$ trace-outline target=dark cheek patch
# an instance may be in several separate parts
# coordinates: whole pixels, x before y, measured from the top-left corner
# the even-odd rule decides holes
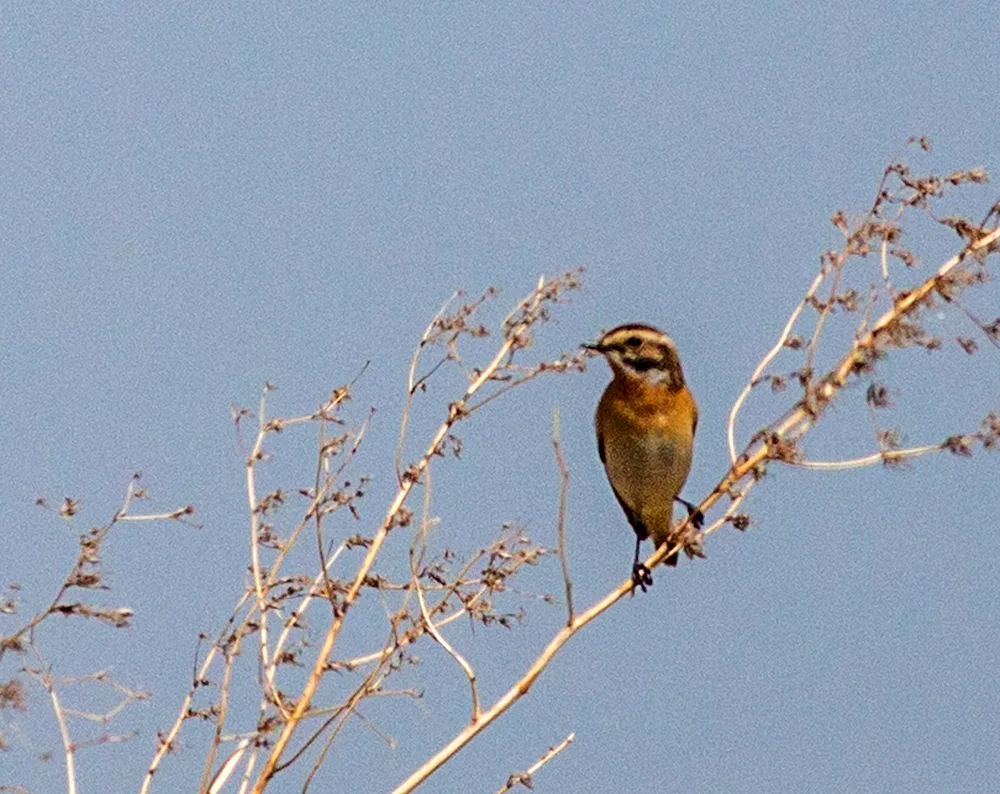
[[[643,358],[639,358],[631,361],[630,363],[633,368],[640,372],[645,372],[658,366],[661,362],[657,359]]]

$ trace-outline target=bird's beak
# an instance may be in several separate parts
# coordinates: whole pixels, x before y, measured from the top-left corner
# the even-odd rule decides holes
[[[603,353],[603,349],[600,344],[596,343],[585,342],[580,345],[583,349],[599,354]]]

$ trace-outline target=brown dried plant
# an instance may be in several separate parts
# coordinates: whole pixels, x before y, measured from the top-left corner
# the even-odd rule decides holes
[[[124,629],[130,625],[133,611],[125,606],[110,606],[99,603],[99,594],[110,589],[103,581],[102,552],[109,535],[117,525],[129,522],[172,521],[187,523],[195,508],[188,506],[164,513],[132,513],[134,503],[148,498],[146,490],[140,486],[141,475],[137,472],[129,483],[123,504],[107,524],[93,527],[78,538],[78,553],[66,576],[49,603],[8,635],[0,637],[0,663],[6,658],[25,659],[15,676],[0,684],[0,709],[26,710],[25,679],[36,684],[47,694],[57,723],[64,756],[67,793],[74,794],[77,790],[76,755],[82,749],[92,746],[124,742],[134,737],[135,733],[119,734],[103,732],[85,739],[74,738],[73,724],[84,721],[106,728],[129,704],[145,700],[151,695],[147,692],[129,688],[115,680],[107,669],[76,676],[56,676],[43,654],[43,631],[55,616],[92,619],[116,629]],[[103,712],[75,709],[65,703],[59,692],[81,686],[113,693],[116,703]],[[0,613],[17,615],[20,586],[11,584],[0,605]],[[57,514],[68,521],[79,513],[79,500],[67,497],[58,509]],[[45,499],[40,496],[35,502],[41,509],[50,509]],[[0,734],[0,750],[6,749],[6,742]]]
[[[537,332],[566,293],[579,287],[581,273],[573,271],[540,282],[494,329],[483,317],[497,293],[493,288],[469,302],[456,293],[433,318],[419,340],[410,364],[396,450],[394,490],[377,525],[357,533],[359,504],[370,497],[367,477],[353,474],[369,422],[348,423],[353,382],[334,390],[314,412],[289,418],[268,417],[271,384],[266,384],[257,411],[233,407],[233,419],[241,438],[246,424],[255,424],[244,451],[248,524],[247,578],[224,628],[211,641],[203,634],[190,685],[172,724],[161,733],[139,791],[147,793],[188,725],[209,727],[199,790],[211,794],[229,786],[260,794],[277,776],[298,765],[307,792],[348,722],[354,719],[391,745],[395,741],[365,715],[364,704],[373,698],[419,698],[407,679],[419,643],[438,645],[451,659],[469,691],[469,719],[446,744],[393,790],[398,794],[414,790],[526,694],[568,640],[634,590],[631,577],[582,612],[575,609],[565,547],[568,474],[555,417],[552,442],[560,479],[557,534],[567,619],[524,673],[494,703],[482,703],[475,668],[443,629],[461,619],[483,626],[513,626],[525,609],[512,584],[520,572],[548,553],[515,524],[504,525],[495,539],[479,550],[452,550],[433,543],[432,476],[444,475],[443,458],[462,455],[460,426],[507,392],[546,374],[577,372],[587,364],[582,350],[550,360],[527,360]],[[1000,417],[991,412],[979,425],[918,446],[902,447],[900,432],[876,421],[896,395],[879,372],[880,362],[903,347],[939,351],[945,343],[928,332],[922,320],[930,307],[955,308],[971,323],[971,335],[956,338],[957,349],[975,355],[981,341],[1000,347],[1000,318],[981,320],[964,296],[987,281],[989,258],[1000,250],[999,201],[981,222],[937,215],[937,206],[949,190],[987,178],[978,169],[941,176],[915,174],[898,162],[887,167],[870,209],[856,220],[839,211],[831,219],[844,238],[840,249],[823,254],[815,277],[731,407],[727,429],[730,465],[698,507],[711,520],[701,533],[685,523],[674,548],[660,547],[644,563],[651,569],[680,547],[692,558],[703,556],[703,539],[729,524],[742,532],[752,523],[741,507],[773,463],[820,470],[901,463],[936,451],[963,455],[999,446]],[[74,753],[81,745],[70,738],[56,686],[67,684],[53,676],[34,641],[35,630],[54,614],[94,617],[120,626],[131,613],[69,600],[72,589],[100,587],[99,542],[118,521],[186,518],[191,508],[155,516],[131,516],[127,507],[141,492],[132,485],[124,507],[107,526],[81,538],[80,556],[51,605],[0,642],[0,652],[33,653],[37,664],[21,671],[50,695],[63,739],[70,792],[74,790]],[[873,450],[834,461],[808,457],[803,440],[826,416],[832,402],[861,396],[873,420]],[[462,383],[418,453],[409,458],[411,417],[429,382],[450,369]],[[917,254],[904,246],[904,222],[922,218],[962,239],[955,253],[932,273],[920,273]],[[267,464],[305,431],[317,440],[306,486],[264,486],[271,475]],[[764,389],[784,403],[740,446],[737,425]],[[523,773],[512,774],[499,791],[531,786],[532,775],[573,742],[572,733]],[[18,708],[22,679],[0,685],[0,707]],[[371,644],[362,654],[343,649],[342,635],[349,619],[353,633]],[[256,706],[251,715],[237,705],[236,692],[251,692]],[[68,519],[79,510],[75,500],[66,500],[58,512]],[[840,344],[830,329],[850,328]],[[139,695],[112,683],[129,702]],[[478,363],[470,357],[490,344],[489,351]],[[914,366],[933,367],[931,356]]]
[[[235,407],[232,413],[238,428],[253,420],[257,429],[246,455],[246,484],[249,518],[249,585],[237,602],[224,631],[211,643],[197,664],[191,685],[173,724],[162,733],[140,791],[149,791],[166,756],[177,747],[183,726],[194,719],[214,725],[203,769],[200,791],[215,792],[237,777],[242,790],[263,791],[274,776],[296,764],[308,764],[303,790],[308,789],[349,719],[359,720],[377,735],[392,742],[360,709],[367,698],[418,697],[413,687],[390,688],[388,682],[417,661],[412,646],[421,641],[435,642],[449,655],[468,682],[473,720],[479,720],[480,707],[476,675],[468,660],[442,635],[445,626],[463,618],[484,626],[510,627],[520,619],[523,606],[509,606],[512,578],[547,552],[515,525],[504,525],[492,544],[470,553],[431,549],[431,480],[436,460],[462,454],[458,426],[505,393],[540,376],[583,368],[581,352],[525,364],[537,328],[549,319],[551,307],[579,285],[580,271],[571,271],[539,283],[493,331],[479,317],[497,293],[494,289],[467,303],[457,293],[433,318],[419,341],[410,366],[396,455],[396,489],[379,525],[369,534],[349,534],[337,517],[346,513],[358,517],[357,504],[366,497],[367,479],[346,477],[367,431],[367,421],[349,429],[343,414],[354,384],[338,388],[314,413],[291,418],[267,418],[270,384],[266,385],[257,412]],[[307,488],[262,490],[261,481],[278,434],[296,427],[314,427],[318,435],[314,480]],[[414,461],[404,461],[414,401],[446,366],[461,372],[465,383]],[[251,725],[231,715],[234,686],[246,685],[256,671],[259,707]],[[360,655],[338,655],[337,642],[348,619],[361,622],[373,649]],[[463,342],[490,339],[496,334],[495,348],[483,364],[472,363]],[[384,621],[357,609],[365,591],[377,596],[384,608]],[[304,505],[291,525],[281,530],[282,514],[297,499]],[[405,548],[405,575],[399,576],[393,558],[383,552]],[[420,506],[410,504],[416,489],[423,491]],[[307,612],[322,629],[310,633]],[[403,543],[386,544],[389,536],[403,534]],[[327,612],[322,620],[312,614],[325,603]],[[301,571],[311,555],[312,572]],[[253,665],[237,667],[244,655]],[[351,679],[334,674],[353,671]]]

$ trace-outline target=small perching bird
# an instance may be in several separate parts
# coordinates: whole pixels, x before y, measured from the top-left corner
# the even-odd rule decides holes
[[[698,416],[696,403],[685,382],[676,346],[666,334],[654,327],[642,324],[625,324],[607,331],[596,342],[582,345],[604,356],[613,371],[613,379],[600,398],[595,417],[598,451],[614,493],[637,536],[632,576],[635,584],[643,589],[652,582],[650,571],[639,560],[641,541],[650,536],[657,547],[673,539],[673,502],[678,501],[687,506],[696,527],[701,525],[701,515],[692,505],[678,497],[690,471]],[[665,559],[667,565],[677,565],[677,552]]]

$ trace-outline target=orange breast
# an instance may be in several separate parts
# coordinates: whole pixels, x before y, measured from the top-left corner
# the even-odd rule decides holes
[[[616,377],[609,385],[598,406],[596,418],[598,433],[604,450],[605,466],[613,488],[629,508],[639,515],[657,543],[667,538],[671,527],[674,499],[683,487],[691,466],[696,409],[692,395],[686,387],[674,390]]]

